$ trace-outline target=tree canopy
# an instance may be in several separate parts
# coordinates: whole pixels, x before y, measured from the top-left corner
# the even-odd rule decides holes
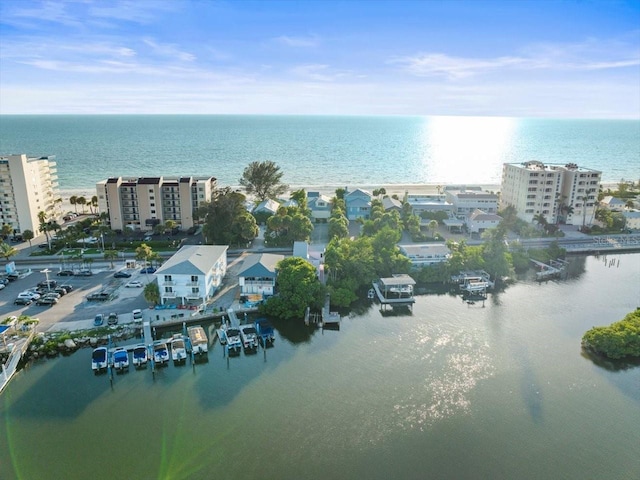
[[[616,322],[609,326],[601,327],[595,327],[586,332],[582,339],[582,346],[599,354],[602,354],[613,359],[620,359],[626,357],[640,357],[640,308],[626,315],[623,320]]]
[[[276,284],[277,295],[269,298],[262,308],[267,315],[284,319],[299,319],[304,318],[306,308],[319,309],[323,306],[325,294],[325,288],[317,278],[315,266],[300,257],[288,257],[278,263],[278,274]]]
[[[254,194],[258,201],[262,201],[268,198],[274,198],[286,192],[289,186],[281,182],[283,175],[276,163],[272,161],[258,161],[250,163],[244,170],[243,174],[239,181],[241,186],[245,187],[247,194]]]
[[[205,243],[223,245],[245,245],[255,239],[258,233],[258,228],[254,217],[245,208],[246,197],[242,194],[227,187],[213,191],[212,201],[201,206],[198,210],[197,214],[200,219],[204,220],[203,231]]]

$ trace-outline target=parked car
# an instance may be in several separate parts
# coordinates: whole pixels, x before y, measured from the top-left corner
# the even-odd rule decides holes
[[[135,321],[142,321],[143,317],[142,310],[140,309],[134,309],[132,312],[134,322]]]
[[[54,287],[53,291],[61,295],[65,295],[69,292],[64,287],[60,286],[59,286],[55,288]]]
[[[61,270],[55,274],[58,276],[73,276],[74,274],[75,273],[71,270]]]
[[[51,296],[45,296],[36,300],[36,305],[47,306],[45,305],[51,306],[57,304],[58,301],[56,297]]]
[[[127,288],[139,288],[143,287],[143,284],[139,281],[130,281],[132,282],[128,282],[125,286]]]
[[[4,277],[2,278],[0,278],[0,283],[6,286],[7,285],[8,285],[10,281],[9,280],[8,278]]]
[[[94,319],[94,326],[99,326],[103,325],[104,321],[104,315],[102,314],[97,314]]]
[[[32,300],[36,300],[40,298],[40,294],[36,293],[38,292],[26,290],[18,294],[18,298],[29,298]]]
[[[117,313],[113,313],[113,312],[109,314],[108,319],[108,324],[110,325],[114,325],[118,323],[118,317]]]
[[[6,278],[10,281],[14,281],[19,279],[19,274],[14,272],[13,273],[9,273]]]
[[[92,276],[93,274],[93,272],[89,270],[81,270],[76,273],[75,272],[75,276]]]
[[[31,298],[27,297],[17,297],[14,302],[14,304],[19,305],[30,305],[33,301]]]
[[[39,285],[36,285],[40,288],[52,289],[56,287],[57,285],[57,281],[55,280],[49,280],[47,281],[43,281],[37,284]]]
[[[133,275],[131,273],[124,271],[118,271],[113,275],[115,279],[116,278],[129,278]]]
[[[5,284],[1,283],[0,284],[0,290],[4,289],[6,286]]]
[[[53,291],[50,291],[45,293],[41,296],[42,298],[47,297],[59,299],[62,296],[58,293]]]
[[[147,274],[151,274],[155,273],[156,269],[157,268],[151,267],[150,266],[142,269],[141,269],[140,273]]]

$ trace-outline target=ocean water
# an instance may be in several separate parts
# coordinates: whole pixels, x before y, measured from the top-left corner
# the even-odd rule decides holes
[[[252,161],[273,160],[284,173],[284,181],[294,186],[326,186],[457,183],[494,185],[500,183],[502,163],[538,160],[548,163],[572,163],[603,171],[603,182],[640,179],[640,120],[561,120],[488,117],[283,116],[207,115],[112,115],[98,116],[64,115],[56,116],[0,115],[0,154],[25,153],[31,156],[56,155],[61,189],[93,189],[96,182],[110,176],[179,175],[215,175],[221,185],[237,185],[244,168]]]

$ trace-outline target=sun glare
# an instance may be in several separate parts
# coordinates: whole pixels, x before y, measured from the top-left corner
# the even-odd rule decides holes
[[[500,183],[502,165],[509,157],[508,153],[512,146],[512,139],[517,123],[517,119],[505,117],[428,117],[423,128],[423,165],[426,170],[425,176],[438,183],[459,183],[496,184]]]

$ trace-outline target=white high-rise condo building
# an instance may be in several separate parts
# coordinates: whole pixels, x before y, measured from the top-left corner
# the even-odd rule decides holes
[[[30,158],[25,154],[16,155],[0,156],[0,219],[3,225],[9,225],[13,228],[14,234],[20,234],[26,230],[30,230],[36,235],[40,234],[40,220],[38,216],[39,212],[44,212],[46,221],[58,221],[61,215],[61,204],[55,156],[46,156],[35,158]]]
[[[503,170],[500,203],[501,210],[510,205],[516,208],[518,217],[528,222],[532,222],[535,215],[543,214],[549,223],[559,222],[574,225],[590,225],[594,218],[602,172],[578,166],[575,162],[562,165],[542,163],[536,160],[520,163],[507,163],[503,165]]]
[[[107,212],[111,228],[115,230],[129,229],[151,231],[157,224],[164,224],[169,220],[174,221],[177,227],[181,229],[188,229],[194,226],[194,212],[202,203],[211,201],[213,192],[216,187],[216,177],[202,177],[185,176],[181,177],[149,177],[131,178],[115,177],[98,182],[96,186],[99,212]]]

